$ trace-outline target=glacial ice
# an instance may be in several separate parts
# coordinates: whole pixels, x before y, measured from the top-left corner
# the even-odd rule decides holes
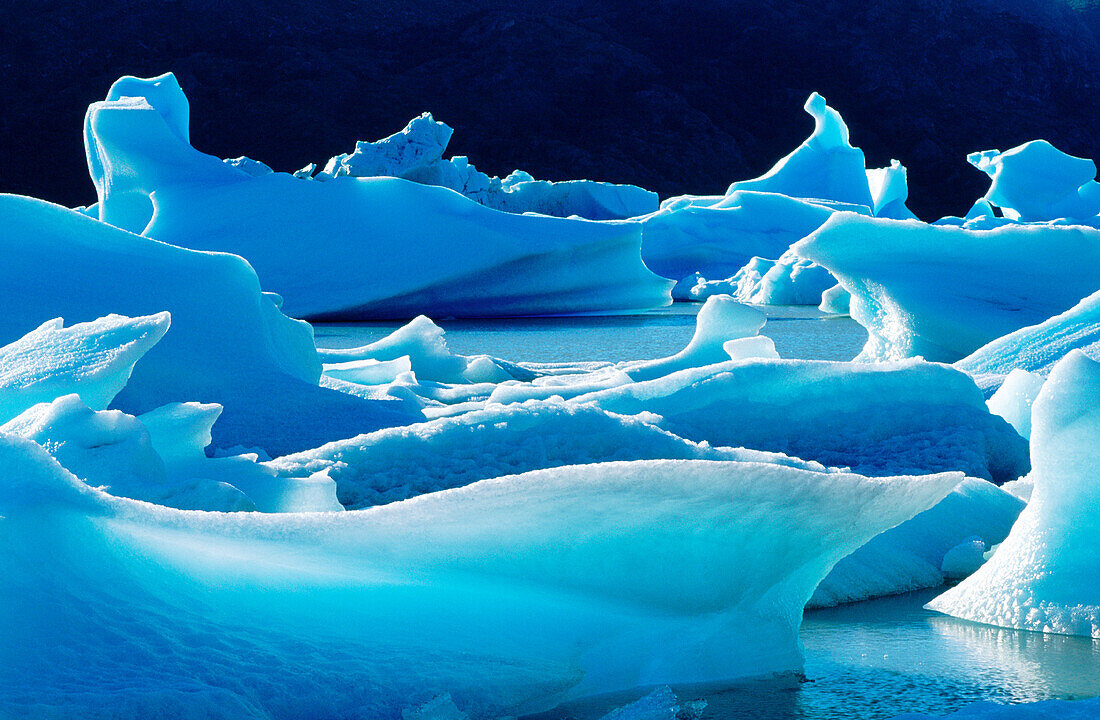
[[[697,272],[710,280],[732,277],[755,257],[778,258],[795,242],[812,233],[834,214],[837,206],[819,201],[798,199],[774,193],[744,190],[705,202],[693,197],[674,198],[664,202],[657,212],[639,219],[642,225],[642,257],[647,267],[663,277],[680,280]],[[841,206],[845,209],[856,211],[855,206]],[[863,207],[862,212],[870,214],[869,208]]]
[[[6,300],[0,319],[0,343],[11,342],[50,320],[40,331],[52,337],[58,316],[76,324],[116,313],[137,317],[169,311],[172,329],[142,358],[127,382],[121,370],[110,388],[118,392],[118,381],[126,383],[111,405],[135,416],[174,401],[216,402],[225,408],[214,431],[214,445],[262,447],[273,455],[317,446],[330,440],[416,420],[396,402],[364,400],[317,386],[321,369],[310,325],[287,318],[262,294],[254,271],[240,257],[178,248],[129,233],[60,206],[25,197],[0,195],[0,214],[4,219],[4,232],[0,234],[0,293]],[[88,383],[81,398],[95,410],[105,406],[93,384]],[[29,404],[79,390],[53,388]]]
[[[1098,515],[1097,454],[1100,442],[1100,364],[1075,350],[1054,367],[1033,406],[1031,444],[1033,493],[1024,511],[999,549],[977,573],[927,604],[930,609],[984,624],[1053,633],[1100,637],[1100,555],[1097,550]]]
[[[777,261],[754,257],[733,276],[724,280],[708,280],[696,272],[677,283],[672,292],[674,300],[691,301],[703,301],[714,295],[727,294],[742,302],[759,305],[817,305],[821,303],[824,291],[836,285],[836,281],[827,270],[786,250]]]
[[[970,476],[1002,483],[1025,474],[1029,468],[1027,444],[1002,418],[990,414],[981,393],[968,376],[950,367],[913,360],[899,363],[861,364],[796,360],[740,360],[679,371],[657,379],[625,385],[578,396],[572,402],[591,402],[610,412],[629,416],[648,411],[662,417],[659,426],[682,437],[718,446],[743,447],[782,453],[869,475],[920,473],[959,469]]]
[[[314,180],[325,181],[338,177],[366,177],[389,176],[452,189],[487,207],[510,213],[535,213],[559,217],[577,216],[593,220],[624,219],[649,214],[658,208],[658,195],[637,186],[582,180],[554,182],[536,180],[528,173],[517,170],[502,180],[479,171],[463,156],[442,159],[454,131],[451,127],[434,119],[429,112],[410,121],[403,130],[376,142],[358,141],[353,153],[332,157]]]
[[[594,407],[555,400],[531,401],[506,405],[491,404],[481,409],[418,424],[378,431],[276,459],[267,464],[282,476],[299,477],[324,472],[336,482],[340,502],[352,509],[398,501],[430,492],[468,485],[479,480],[547,468],[625,460],[680,459],[733,460],[785,465],[813,472],[831,472],[822,465],[779,454],[736,448],[715,447],[685,440],[654,425],[660,418],[643,414],[623,417]]]
[[[110,316],[64,328],[62,317],[49,320],[18,340],[0,348],[0,423],[8,420],[39,403],[50,402],[63,395],[76,392],[85,404],[97,410],[105,409],[126,384],[137,361],[161,339],[169,327],[170,317],[167,312],[151,316],[135,318]]]
[[[822,293],[819,309],[823,312],[834,314],[845,315],[850,314],[850,305],[851,295],[843,286],[837,284]]]
[[[731,354],[726,349],[726,343],[757,335],[766,322],[766,315],[760,311],[738,302],[728,295],[714,295],[707,299],[696,318],[696,329],[690,342],[683,350],[671,357],[646,361],[623,363],[617,367],[634,381],[652,380],[681,370],[706,366],[731,360]],[[763,352],[764,357],[779,358],[772,343],[766,339]]]
[[[991,187],[982,200],[1001,209],[1007,218],[1027,222],[1063,219],[1096,220],[1100,210],[1100,185],[1095,180],[1097,170],[1094,161],[1068,155],[1044,140],[1034,140],[1002,153],[996,150],[972,153],[966,160],[992,178]]]
[[[1014,369],[1005,376],[1002,384],[987,402],[991,412],[1004,418],[1023,438],[1030,438],[1032,406],[1046,380],[1043,376],[1020,369]]]
[[[250,260],[266,288],[282,295],[287,315],[313,319],[409,318],[425,311],[440,316],[510,316],[641,310],[670,303],[669,283],[648,271],[640,259],[641,234],[638,225],[510,214],[487,209],[452,191],[392,178],[338,178],[326,183],[305,182],[281,172],[254,177],[192,147],[169,124],[158,104],[174,109],[187,102],[177,84],[166,75],[149,81],[126,78],[128,93],[150,87],[149,97],[128,97],[91,104],[85,121],[89,160],[99,196],[100,220],[180,247],[233,252]]]
[[[939,503],[908,521],[877,536],[855,552],[840,560],[816,589],[808,604],[810,608],[830,606],[942,585],[949,572],[960,569],[946,561],[953,551],[957,556],[959,545],[978,539],[985,549],[1004,540],[1024,506],[1023,501],[986,481],[968,477]]]
[[[663,683],[687,683],[800,671],[798,630],[805,601],[832,564],[874,535],[937,503],[962,477],[957,473],[924,477],[868,478],[755,463],[656,461],[569,467],[498,478],[361,511],[272,515],[187,512],[111,497],[76,480],[33,442],[0,437],[2,573],[8,591],[0,595],[0,616],[21,618],[0,636],[0,713],[46,712],[91,718],[135,712],[176,716],[253,717],[355,714],[396,719],[402,710],[449,692],[457,709],[477,717],[532,712],[583,695]]]
[[[1048,374],[1053,365],[1075,348],[1100,361],[1100,291],[1096,291],[1062,313],[993,340],[957,362],[955,366],[972,375],[981,388],[996,388],[1014,371],[1019,370],[1044,376]]]
[[[727,195],[744,190],[775,193],[796,198],[816,198],[874,207],[864,155],[861,149],[852,146],[849,141],[849,130],[838,112],[827,105],[825,99],[815,91],[806,101],[804,109],[816,121],[812,135],[790,154],[780,160],[764,175],[758,178],[733,183],[727,191]]]
[[[1002,336],[1065,311],[1100,288],[1100,230],[1077,226],[1008,224],[989,230],[972,230],[960,227],[864,217],[853,213],[837,213],[809,237],[795,244],[792,251],[827,268],[851,295],[850,315],[868,330],[869,338],[860,357],[877,360],[919,356],[936,361],[954,362]],[[1067,273],[1067,263],[1072,263],[1075,271]]]

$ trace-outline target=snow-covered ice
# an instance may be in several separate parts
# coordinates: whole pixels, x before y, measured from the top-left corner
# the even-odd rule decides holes
[[[1095,222],[1100,211],[1100,185],[1096,181],[1097,168],[1092,160],[1068,155],[1044,140],[1035,140],[1004,152],[993,150],[972,153],[966,160],[990,176],[992,185],[982,200],[1003,210],[1005,217],[1026,222],[1063,219],[1088,220]]]
[[[982,388],[997,388],[1014,371],[1019,370],[1046,376],[1055,363],[1077,348],[1094,359],[1100,360],[1100,291],[1096,291],[1063,313],[993,340],[954,364],[973,376]]]
[[[993,557],[975,574],[930,602],[928,608],[969,620],[1004,627],[1100,638],[1100,553],[1095,542],[1100,518],[1096,476],[1100,438],[1100,364],[1076,350],[1055,366],[1033,406],[1031,442],[1033,492],[1025,510]]]
[[[900,363],[863,364],[794,360],[740,360],[684,370],[657,379],[625,385],[578,396],[572,402],[591,402],[606,410],[627,416],[649,411],[661,417],[660,426],[679,436],[720,446],[743,447],[783,453],[866,474],[899,474],[954,470],[1000,483],[1017,478],[1029,470],[1027,444],[1004,419],[990,414],[981,392],[966,375],[950,367],[913,360]]]
[[[214,430],[214,445],[262,447],[273,455],[316,446],[333,439],[423,418],[395,401],[365,400],[318,386],[322,365],[315,348],[311,326],[284,316],[268,296],[262,294],[255,272],[241,257],[172,247],[116,228],[60,206],[25,197],[0,194],[0,214],[4,219],[4,232],[0,234],[0,288],[6,301],[0,319],[0,343],[13,342],[44,322],[43,337],[52,337],[59,317],[76,324],[119,313],[134,317],[171,313],[171,327],[139,363],[112,405],[134,416],[171,402],[216,402],[225,408]],[[102,405],[90,383],[84,401],[96,410]],[[49,401],[71,389],[32,401]]]
[[[872,536],[935,504],[962,478],[959,473],[922,477],[870,478],[756,463],[650,461],[558,468],[491,480],[361,511],[272,515],[187,512],[111,497],[80,482],[31,441],[1,438],[1,571],[8,591],[0,595],[0,615],[21,618],[0,636],[0,702],[4,713],[51,712],[90,718],[130,713],[247,717],[354,713],[385,719],[447,691],[460,711],[484,717],[538,710],[570,698],[637,686],[708,681],[800,671],[802,665],[797,634],[805,601],[832,564]]]

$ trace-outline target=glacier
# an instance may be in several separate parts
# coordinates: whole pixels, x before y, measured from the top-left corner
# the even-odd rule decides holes
[[[692,682],[800,671],[797,631],[804,603],[831,564],[876,534],[935,504],[961,480],[959,472],[923,477],[871,478],[755,463],[691,461],[649,461],[560,468],[501,478],[355,512],[278,514],[186,512],[110,496],[83,484],[29,440],[0,438],[3,473],[0,569],[11,592],[0,594],[0,613],[21,619],[0,637],[0,703],[3,711],[68,713],[90,718],[137,712],[212,717],[290,717],[317,711],[396,719],[402,709],[448,692],[460,710],[478,717],[536,711],[573,697],[664,682]]]
[[[1098,521],[1095,475],[1100,433],[1100,411],[1095,400],[1100,396],[1100,364],[1075,350],[1054,366],[1032,408],[1031,454],[1034,467],[1029,478],[1035,487],[1027,505],[1008,537],[980,570],[929,603],[927,608],[983,624],[1037,631],[1100,638],[1100,587],[1095,539]]]
[[[90,172],[97,186],[99,220],[180,247],[236,253],[253,264],[265,289],[281,295],[285,314],[315,320],[357,320],[367,318],[408,318],[426,312],[440,316],[509,316],[634,311],[670,304],[670,283],[651,273],[641,261],[641,232],[637,223],[610,223],[505,213],[488,209],[454,191],[400,179],[339,177],[327,182],[309,182],[282,172],[254,176],[194,149],[180,128],[187,101],[171,74],[152,79],[122,78],[104,100],[90,105],[84,124]]]

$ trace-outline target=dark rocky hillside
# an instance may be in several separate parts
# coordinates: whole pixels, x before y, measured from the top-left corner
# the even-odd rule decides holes
[[[759,174],[804,137],[811,126],[800,105],[815,88],[843,113],[871,164],[884,165],[894,156],[910,168],[911,207],[924,218],[963,212],[987,186],[983,176],[964,162],[966,152],[1044,137],[1077,156],[1100,157],[1100,11],[1093,0],[751,0],[544,0],[540,2],[348,0],[39,0],[0,3],[0,191],[33,195],[72,205],[95,199],[84,165],[81,127],[85,105],[102,97],[117,75],[175,72],[191,99],[193,144],[220,156],[249,155],[285,171],[352,149],[355,140],[385,136],[425,109],[457,129],[450,147],[493,175],[519,167],[545,179],[589,178],[638,184],[667,194],[722,192],[730,181]]]

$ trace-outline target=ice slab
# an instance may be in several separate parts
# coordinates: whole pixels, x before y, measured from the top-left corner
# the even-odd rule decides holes
[[[916,361],[874,364],[792,360],[742,360],[685,370],[664,377],[578,396],[573,402],[592,402],[611,412],[628,415],[651,411],[662,418],[660,426],[682,437],[721,446],[744,447],[784,453],[836,467],[848,467],[865,474],[896,474],[951,470],[1002,483],[1025,474],[1029,468],[1027,444],[1002,418],[990,414],[980,391],[965,374],[947,366]]]
[[[32,442],[0,438],[1,571],[8,591],[0,595],[0,616],[21,618],[0,636],[0,713],[47,712],[89,718],[115,716],[130,709],[178,717],[216,712],[236,717],[344,715],[397,718],[402,710],[449,692],[457,709],[479,718],[536,711],[570,698],[649,685],[710,681],[801,671],[797,634],[805,601],[831,565],[870,537],[936,503],[962,478],[957,474],[887,479],[811,472],[765,464],[669,461],[621,463],[555,469],[496,479],[363,511],[277,515],[184,512],[111,497],[83,485]]]

